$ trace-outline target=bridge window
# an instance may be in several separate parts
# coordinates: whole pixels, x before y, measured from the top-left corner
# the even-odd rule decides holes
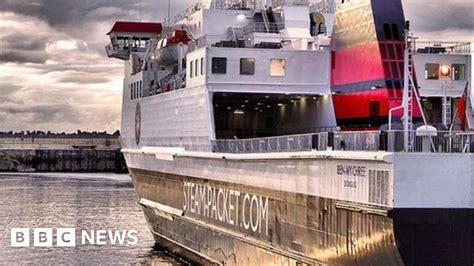
[[[193,66],[194,62],[192,61],[190,61],[190,78],[193,78],[194,71],[193,70]]]
[[[139,81],[139,97],[142,98],[143,96],[143,92],[142,81]]]
[[[453,64],[452,67],[452,79],[455,80],[465,80],[465,65],[463,64]]]
[[[201,71],[201,75],[204,75],[204,59],[203,56],[200,60],[200,66],[201,68],[200,67]]]
[[[254,75],[255,73],[255,59],[253,58],[240,58],[240,74],[243,75]]]
[[[135,99],[137,99],[139,94],[139,91],[138,82],[135,82]]]
[[[270,75],[273,76],[285,76],[285,59],[271,59],[270,66]]]
[[[227,70],[227,58],[221,57],[213,57],[212,60],[212,74],[226,74]]]
[[[198,59],[196,59],[195,62],[195,76],[197,77],[199,73],[198,68],[199,64],[198,63]]]
[[[425,65],[425,79],[432,80],[438,80],[439,78],[439,64],[435,64],[429,63]]]

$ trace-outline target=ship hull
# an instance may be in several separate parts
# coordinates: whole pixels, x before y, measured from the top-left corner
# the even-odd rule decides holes
[[[474,209],[460,209],[372,208],[358,204],[333,199],[254,187],[144,170],[131,169],[134,184],[140,197],[159,204],[159,208],[149,204],[143,204],[143,210],[150,228],[157,243],[161,246],[194,262],[202,264],[253,265],[290,265],[301,262],[315,265],[326,264],[362,265],[471,265],[474,261]],[[197,208],[193,211],[182,205],[190,202],[186,186],[194,183],[195,187],[223,189],[223,191],[239,191],[240,195],[249,195],[250,200],[239,202],[235,201],[233,212],[228,210],[222,216],[228,215],[235,223],[231,225],[225,217],[220,222],[218,209],[215,214],[201,208],[203,213],[197,214]],[[253,195],[264,199],[268,198],[267,212],[262,218],[262,208],[251,207]],[[188,209],[179,214],[169,211],[169,207],[179,210]],[[253,218],[249,212],[245,214],[245,208],[251,208]],[[222,202],[217,208],[225,208]],[[249,223],[249,229],[245,228],[245,223]],[[244,209],[235,211],[239,206]],[[262,222],[269,223],[267,228]],[[256,231],[251,230],[254,224]]]
[[[136,169],[130,169],[136,189],[141,199],[147,199],[142,204],[145,216],[157,243],[162,246],[195,262],[204,264],[249,265],[293,265],[297,263],[306,263],[312,265],[334,264],[355,265],[403,265],[402,260],[396,246],[392,220],[389,216],[390,210],[383,208],[375,208],[338,200],[295,193],[265,189],[225,182],[219,182],[190,177]],[[198,214],[198,204],[195,198],[191,201],[188,197],[195,193],[183,192],[191,184],[198,188],[214,188],[225,192],[221,194],[217,193],[217,211],[213,215],[211,203],[208,212],[201,207],[202,213]],[[235,195],[225,199],[229,202],[224,204],[224,197],[230,191],[241,193],[238,201]],[[185,201],[196,204],[194,212],[188,206],[184,207]],[[228,207],[230,202],[234,202],[232,210]]]
[[[265,155],[248,156],[243,159],[226,154],[197,153],[168,155],[161,150],[147,152],[125,149],[125,156],[139,200],[150,228],[158,244],[194,262],[202,264],[251,265],[288,265],[298,263],[319,265],[474,265],[474,209],[471,205],[472,167],[446,168],[451,160],[470,165],[474,161],[472,156],[416,154],[330,152],[281,155],[277,158]],[[447,176],[457,177],[457,182],[453,183]],[[438,165],[443,167],[420,167],[420,165]],[[448,198],[442,195],[453,195]]]

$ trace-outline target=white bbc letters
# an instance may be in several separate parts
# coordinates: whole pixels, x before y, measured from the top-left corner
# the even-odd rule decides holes
[[[29,228],[11,228],[11,242],[10,242],[12,247],[28,247],[29,245]]]
[[[56,245],[59,247],[74,247],[75,245],[75,229],[73,228],[57,228],[56,231]]]
[[[53,243],[53,229],[51,228],[34,228],[33,233],[34,231],[33,244],[36,247],[51,247]]]

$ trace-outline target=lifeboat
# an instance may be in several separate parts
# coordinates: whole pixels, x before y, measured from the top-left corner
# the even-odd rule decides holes
[[[156,56],[161,65],[168,66],[172,66],[178,63],[179,56],[179,52],[180,46],[183,54],[187,54],[186,53],[188,49],[188,45],[191,41],[191,40],[185,30],[174,30],[172,34],[168,37],[161,40],[158,44]]]

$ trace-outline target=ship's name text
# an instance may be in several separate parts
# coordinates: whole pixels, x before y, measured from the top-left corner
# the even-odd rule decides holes
[[[188,182],[184,182],[183,187],[184,202],[183,203],[183,210],[195,214],[204,216],[225,223],[255,232],[268,234],[269,202],[268,197],[246,193],[235,190],[215,187]]]
[[[351,176],[358,177],[366,177],[367,175],[367,168],[366,166],[350,165],[339,165],[341,164],[337,165],[337,175]]]

